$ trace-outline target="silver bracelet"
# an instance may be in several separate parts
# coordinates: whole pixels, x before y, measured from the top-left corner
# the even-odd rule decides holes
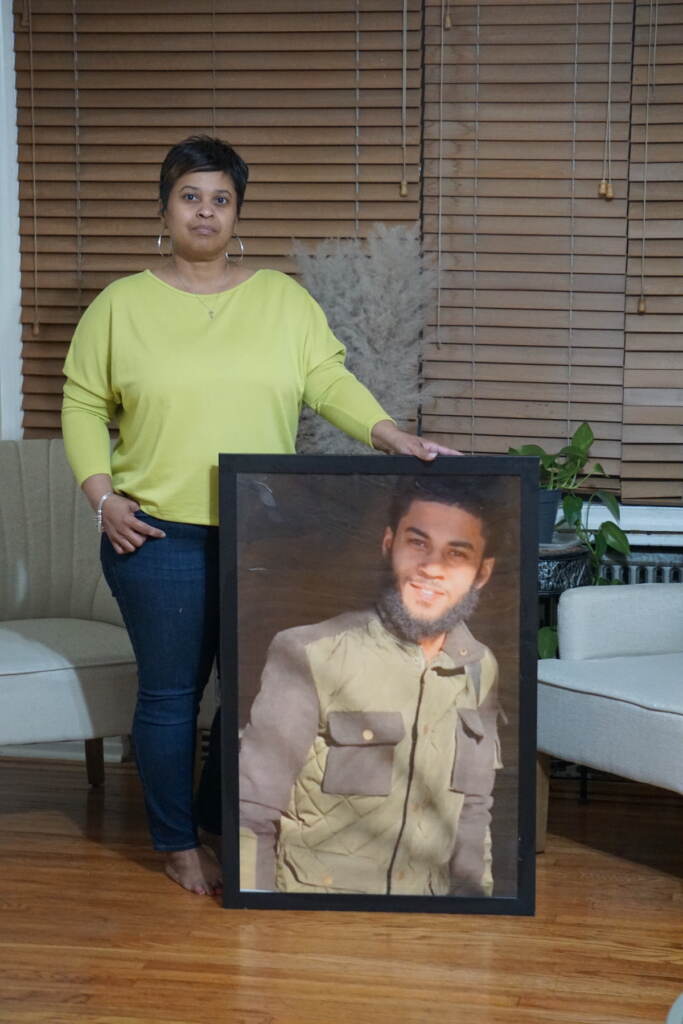
[[[108,498],[112,496],[115,492],[111,491],[104,494],[99,500],[97,508],[95,512],[95,521],[97,530],[100,535],[103,531],[103,516],[102,512],[104,504]]]

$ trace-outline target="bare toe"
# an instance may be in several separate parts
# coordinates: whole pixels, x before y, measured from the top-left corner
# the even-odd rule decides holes
[[[190,850],[180,851],[174,851],[167,853],[165,863],[165,871],[168,877],[187,890],[199,895],[207,895],[220,891],[222,887],[221,868],[212,852],[202,847],[197,847]]]

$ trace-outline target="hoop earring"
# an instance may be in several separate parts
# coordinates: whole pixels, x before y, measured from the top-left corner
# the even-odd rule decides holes
[[[164,236],[163,231],[159,233],[157,238],[156,243],[158,251],[161,256],[169,256],[173,254],[173,245],[172,240],[169,236],[169,241],[170,247],[169,251],[165,254],[162,250]]]
[[[231,257],[227,251],[225,253],[225,258],[227,262],[241,263],[244,257],[245,252],[245,248],[240,236],[236,235],[232,236],[237,240],[240,248],[240,256],[236,258]]]

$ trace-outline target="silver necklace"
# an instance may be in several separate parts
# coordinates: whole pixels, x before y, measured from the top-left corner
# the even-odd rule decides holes
[[[174,268],[177,277],[187,292],[197,299],[207,312],[210,320],[214,319],[216,314],[216,310],[207,304],[199,293],[194,292],[178,271],[177,268]]]
[[[199,294],[193,292],[194,297],[202,304],[207,311],[210,319],[213,320],[216,312],[215,309],[209,307],[207,303],[203,300]]]

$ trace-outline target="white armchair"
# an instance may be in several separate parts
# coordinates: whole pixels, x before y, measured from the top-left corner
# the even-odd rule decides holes
[[[84,739],[89,782],[95,786],[103,781],[102,737],[129,733],[138,683],[133,653],[116,604],[102,576],[98,556],[98,540],[91,511],[75,483],[60,440],[0,441],[0,745]]]
[[[559,659],[541,659],[538,666],[538,731],[537,850],[544,848],[547,815],[549,755],[639,781],[683,793],[683,584],[640,584],[620,586],[582,587],[564,592],[558,606]]]

